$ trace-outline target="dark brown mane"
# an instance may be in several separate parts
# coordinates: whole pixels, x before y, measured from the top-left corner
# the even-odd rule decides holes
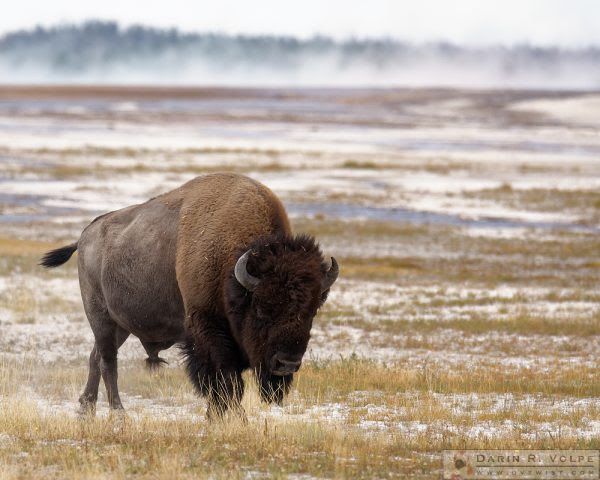
[[[260,278],[266,275],[278,275],[282,283],[286,283],[293,279],[286,279],[284,275],[292,270],[301,281],[304,276],[316,273],[315,268],[317,272],[324,261],[318,244],[312,236],[301,234],[296,236],[278,235],[262,236],[252,243],[249,249],[251,253],[248,263],[248,272]]]
[[[289,292],[293,292],[302,289],[302,285],[317,279],[316,275],[322,275],[324,271],[323,257],[318,244],[312,236],[304,234],[294,236],[277,234],[278,235],[266,235],[258,238],[246,249],[241,249],[239,253],[240,257],[248,249],[251,253],[247,265],[248,272],[254,276],[260,278],[267,276],[277,279],[275,283]],[[248,291],[237,282],[232,272],[228,281],[227,290],[228,310],[232,312],[243,310],[248,307],[251,296]]]

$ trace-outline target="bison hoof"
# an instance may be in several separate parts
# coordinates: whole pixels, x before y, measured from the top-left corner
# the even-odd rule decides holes
[[[88,417],[94,417],[96,413],[96,403],[81,401],[80,399],[80,405],[78,409],[77,410],[77,414],[78,416],[83,418]]]
[[[209,423],[213,423],[217,421],[223,420],[224,415],[224,411],[222,408],[211,406],[209,405],[206,412],[206,418]]]
[[[248,423],[248,418],[244,408],[240,405],[228,407],[223,405],[217,406],[212,406],[212,405],[207,408],[206,414],[206,418],[209,423],[213,423],[219,421],[225,421],[227,417],[228,420],[235,419],[241,421],[242,424],[247,425]]]
[[[232,416],[237,419],[244,425],[248,425],[248,418],[246,413],[243,407],[241,405],[236,408],[234,408],[230,411]]]

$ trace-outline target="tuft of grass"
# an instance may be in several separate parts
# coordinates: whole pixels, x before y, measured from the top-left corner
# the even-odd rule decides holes
[[[355,169],[371,169],[386,168],[390,168],[386,165],[379,165],[372,161],[345,160],[342,165],[342,168]]]
[[[342,257],[339,264],[343,266],[343,273],[345,278],[355,278],[388,280],[404,274],[408,272],[419,271],[423,269],[421,262],[418,258],[380,257],[360,258],[362,257]]]
[[[571,190],[552,188],[515,189],[509,183],[503,183],[499,187],[468,192],[463,192],[464,197],[491,200],[515,209],[545,212],[570,211],[579,213],[591,222],[597,222],[598,210],[600,206],[600,193],[594,190],[587,190],[583,189]]]
[[[430,226],[407,223],[405,224],[393,222],[387,222],[372,220],[345,221],[322,217],[318,218],[300,218],[294,219],[293,226],[295,231],[299,233],[304,232],[320,238],[327,237],[337,237],[342,235],[357,239],[357,241],[365,242],[371,240],[386,238],[393,238],[399,241],[408,240],[412,240],[416,237],[428,235],[432,233]]]

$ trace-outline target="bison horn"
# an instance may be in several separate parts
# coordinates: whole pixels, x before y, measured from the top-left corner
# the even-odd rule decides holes
[[[337,279],[339,272],[339,267],[334,257],[331,257],[331,264],[330,268],[326,271],[325,275],[322,281],[322,287],[321,291],[322,293],[329,289]]]
[[[260,282],[260,279],[249,274],[247,270],[247,263],[250,252],[250,250],[248,250],[239,258],[235,266],[234,271],[235,276],[237,280],[243,287],[249,291],[254,291]]]

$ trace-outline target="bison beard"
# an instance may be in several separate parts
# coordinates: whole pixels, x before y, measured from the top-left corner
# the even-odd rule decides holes
[[[243,368],[235,369],[222,369],[216,370],[207,359],[203,357],[191,340],[181,346],[187,374],[197,393],[207,398],[209,402],[208,417],[221,416],[229,408],[238,409],[244,392],[244,382],[239,371]],[[278,376],[272,375],[265,369],[259,367],[253,370],[258,384],[260,396],[263,401],[280,405],[283,401],[284,396],[288,393],[293,381],[293,375]]]
[[[263,400],[268,403],[274,403],[281,405],[284,397],[288,392],[292,384],[293,378],[293,374],[282,376],[278,376],[272,375],[263,369],[257,369],[255,372],[259,388],[260,395]]]

